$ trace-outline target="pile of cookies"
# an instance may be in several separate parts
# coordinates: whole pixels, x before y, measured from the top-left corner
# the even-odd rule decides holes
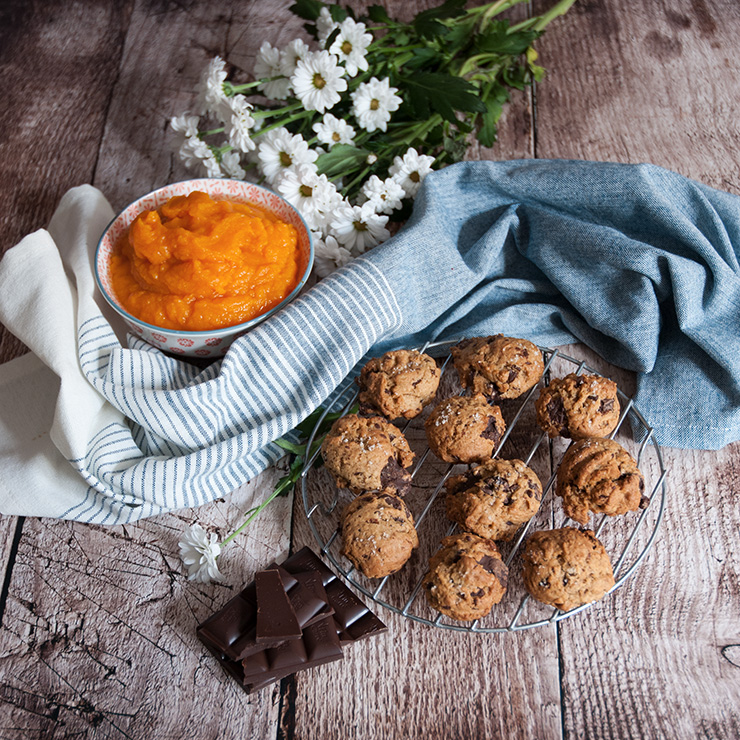
[[[438,401],[423,424],[429,448],[443,462],[468,465],[468,471],[446,479],[446,515],[461,531],[443,539],[440,549],[432,556],[422,583],[430,606],[453,619],[467,621],[485,617],[507,592],[508,571],[496,543],[509,541],[538,512],[544,491],[538,476],[522,460],[496,457],[507,427],[498,402],[518,398],[540,382],[544,371],[542,352],[529,341],[500,335],[465,339],[451,349],[452,362],[466,394]],[[381,578],[401,570],[419,544],[412,514],[403,498],[411,487],[414,453],[394,420],[415,418],[435,400],[442,373],[432,357],[414,350],[398,350],[370,360],[359,374],[359,413],[346,415],[335,422],[321,446],[324,463],[338,485],[356,495],[341,515],[342,553],[367,578]],[[557,471],[556,494],[562,499],[564,512],[577,523],[587,525],[591,512],[617,516],[644,506],[644,480],[633,457],[609,436],[620,421],[620,407],[615,382],[597,375],[571,374],[553,380],[542,388],[535,403],[537,423],[551,437],[565,437],[573,440]],[[566,611],[600,598],[615,585],[609,555],[591,530],[572,527],[534,533],[527,538],[522,556],[523,580],[528,592],[540,601]]]

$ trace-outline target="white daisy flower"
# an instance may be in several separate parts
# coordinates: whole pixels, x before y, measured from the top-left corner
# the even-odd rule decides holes
[[[378,158],[374,153],[369,153],[366,158],[366,164],[371,165],[375,164],[377,162]]]
[[[221,156],[221,167],[225,175],[229,178],[243,180],[246,174],[245,170],[241,167],[240,158],[240,153],[233,149],[232,151],[226,152]]]
[[[173,117],[170,120],[170,126],[172,130],[180,134],[184,135],[185,138],[197,136],[198,132],[199,116],[191,116],[186,113],[179,116]]]
[[[318,156],[316,152],[310,149],[301,135],[293,135],[286,129],[281,127],[265,134],[260,137],[257,153],[262,172],[270,184],[275,184],[284,172],[299,165],[308,165],[316,169],[315,162]]]
[[[229,122],[225,124],[225,127],[229,142],[231,146],[244,152],[252,151],[256,146],[250,135],[250,130],[255,126],[255,120],[250,113],[252,106],[243,95],[237,95],[230,99],[231,115]]]
[[[290,79],[296,96],[301,102],[306,110],[315,110],[321,113],[333,107],[341,98],[340,93],[347,90],[347,82],[342,76],[344,71],[337,63],[337,58],[326,51],[308,53],[305,58],[297,63],[295,72]]]
[[[334,189],[332,184],[325,175],[317,173],[314,167],[307,165],[298,165],[293,169],[285,172],[277,185],[278,192],[299,211],[312,231],[321,230],[324,220],[324,215],[331,202]]]
[[[421,155],[413,148],[409,148],[403,157],[396,156],[393,163],[389,169],[389,174],[404,190],[407,196],[414,197],[418,191],[424,178],[432,171],[433,157],[426,155]]]
[[[208,145],[196,136],[191,136],[186,138],[179,150],[179,156],[188,169],[199,169],[202,163],[206,158],[213,157],[212,151]]]
[[[286,78],[290,78],[295,71],[296,65],[298,61],[303,59],[310,51],[308,44],[301,39],[295,39],[282,50],[280,60],[280,71]]]
[[[345,202],[335,209],[331,223],[331,231],[338,241],[355,255],[358,255],[389,238],[390,234],[385,227],[388,220],[388,216],[377,214],[370,203],[360,206],[353,206]]]
[[[212,113],[221,120],[224,120],[224,111],[228,109],[228,99],[224,92],[223,86],[227,76],[224,60],[217,56],[211,60],[202,74],[196,89],[198,93],[198,103],[199,109],[202,114]]]
[[[367,199],[367,202],[372,204],[376,212],[381,213],[390,214],[394,210],[400,208],[405,192],[402,186],[391,177],[382,180],[377,176],[373,174],[365,183],[362,188],[362,192]]]
[[[385,132],[392,112],[398,109],[403,99],[396,95],[397,88],[390,87],[388,77],[381,80],[373,77],[366,83],[362,83],[351,95],[353,102],[352,113],[362,128],[370,132],[380,129]]]
[[[318,43],[323,47],[327,39],[339,24],[332,19],[330,12],[327,7],[322,7],[319,16],[316,21]]]
[[[281,76],[281,52],[277,47],[273,47],[268,41],[264,41],[261,46],[256,58],[254,66],[254,74],[256,79],[279,77],[281,78],[262,83],[257,87],[269,98],[275,100],[283,100],[288,96],[290,89],[290,80]]]
[[[349,250],[344,247],[339,245],[335,237],[329,235],[323,238],[318,234],[314,233],[314,266],[317,273],[321,278],[326,277],[334,271],[350,262],[354,258]]]
[[[199,524],[195,523],[185,532],[179,544],[180,556],[188,571],[188,580],[193,580],[198,582],[207,583],[213,580],[222,581],[223,577],[218,568],[216,560],[220,553],[221,549],[215,533],[208,534]]]
[[[206,177],[213,178],[222,178],[224,174],[219,163],[212,152],[211,156],[203,159],[201,163],[203,171]]]
[[[320,143],[327,144],[330,149],[336,144],[352,144],[356,133],[354,129],[346,120],[337,118],[329,113],[325,113],[321,122],[313,123],[313,129]]]
[[[366,58],[367,48],[373,40],[372,34],[366,33],[366,25],[361,22],[357,22],[348,16],[339,26],[339,33],[329,49],[330,53],[336,55],[345,66],[347,73],[350,77],[356,76],[360,70],[368,71],[368,62]]]

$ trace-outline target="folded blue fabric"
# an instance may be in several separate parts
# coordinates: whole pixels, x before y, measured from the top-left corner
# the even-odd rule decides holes
[[[740,199],[654,166],[536,160],[532,161],[459,163],[429,176],[418,196],[411,220],[397,236],[326,279],[282,311],[236,341],[222,362],[200,373],[132,338],[131,348],[121,348],[103,315],[78,327],[81,364],[90,382],[131,421],[100,430],[84,457],[71,461],[89,483],[87,497],[64,516],[112,524],[204,502],[225,495],[283,455],[272,441],[285,434],[330,396],[363,357],[396,347],[421,345],[428,340],[497,333],[526,338],[550,346],[581,340],[611,362],[639,373],[636,403],[663,445],[691,448],[716,448],[740,438],[740,282],[735,244],[740,246]]]

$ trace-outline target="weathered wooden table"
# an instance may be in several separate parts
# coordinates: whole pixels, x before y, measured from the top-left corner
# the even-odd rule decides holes
[[[0,738],[285,738],[531,738],[740,737],[740,498],[740,443],[716,452],[664,451],[669,472],[667,513],[658,540],[635,576],[616,594],[557,626],[504,635],[467,635],[432,629],[383,612],[389,632],[350,649],[344,661],[287,679],[251,697],[226,678],[195,638],[193,627],[269,561],[311,541],[301,504],[280,498],[220,559],[227,583],[203,586],[185,581],[176,551],[183,528],[195,519],[225,535],[271,488],[278,474],[270,470],[222,502],[129,526],[108,528],[47,520],[0,517]],[[300,22],[287,11],[288,2],[103,1],[30,3],[7,0],[0,7],[0,184],[3,250],[47,222],[61,195],[71,186],[91,181],[118,209],[142,193],[187,175],[173,156],[167,118],[191,106],[195,82],[206,60],[217,53],[248,70],[263,39],[283,45],[301,32]],[[518,95],[505,112],[497,146],[476,156],[489,158],[576,158],[657,163],[719,188],[740,194],[739,70],[740,6],[735,0],[581,0],[567,16],[553,24],[538,46],[548,77],[534,92]],[[26,350],[6,331],[0,337],[0,360],[10,360]],[[390,12],[407,17],[431,2],[387,2]],[[629,392],[631,375],[602,364]]]

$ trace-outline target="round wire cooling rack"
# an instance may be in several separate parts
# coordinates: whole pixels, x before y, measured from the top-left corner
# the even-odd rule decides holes
[[[442,538],[458,528],[445,517],[443,496],[439,495],[449,476],[468,467],[440,462],[427,447],[422,424],[431,406],[419,417],[408,421],[401,427],[417,457],[411,472],[413,487],[404,498],[415,519],[420,545],[401,571],[381,579],[367,579],[340,554],[340,526],[342,509],[354,497],[347,491],[337,488],[326,470],[314,468],[318,450],[308,459],[301,473],[301,492],[308,523],[321,551],[347,581],[379,605],[410,619],[432,626],[459,631],[487,633],[512,632],[559,622],[593,605],[588,603],[566,612],[537,602],[526,591],[521,577],[520,548],[530,530],[559,528],[570,523],[553,491],[557,467],[570,441],[561,439],[550,440],[535,424],[534,399],[537,389],[552,377],[561,377],[569,372],[599,374],[584,363],[556,350],[540,347],[545,365],[544,379],[521,398],[499,403],[508,427],[492,457],[520,458],[538,474],[543,484],[543,495],[538,514],[521,528],[510,543],[497,543],[509,572],[509,585],[503,599],[485,618],[464,623],[451,620],[431,608],[421,593],[422,579],[426,572],[429,557],[439,548]],[[647,554],[657,534],[666,502],[666,471],[654,432],[628,396],[618,389],[621,411],[617,427],[609,438],[617,438],[635,457],[646,482],[646,504],[641,511],[613,517],[602,515],[591,528],[604,545],[612,560],[615,582],[611,594],[630,577]],[[431,342],[420,349],[438,358],[443,372],[437,399],[464,393],[450,364],[449,348],[458,341]],[[317,430],[328,413],[348,414],[360,393],[351,383],[330,399],[309,438],[307,449],[311,449]]]

